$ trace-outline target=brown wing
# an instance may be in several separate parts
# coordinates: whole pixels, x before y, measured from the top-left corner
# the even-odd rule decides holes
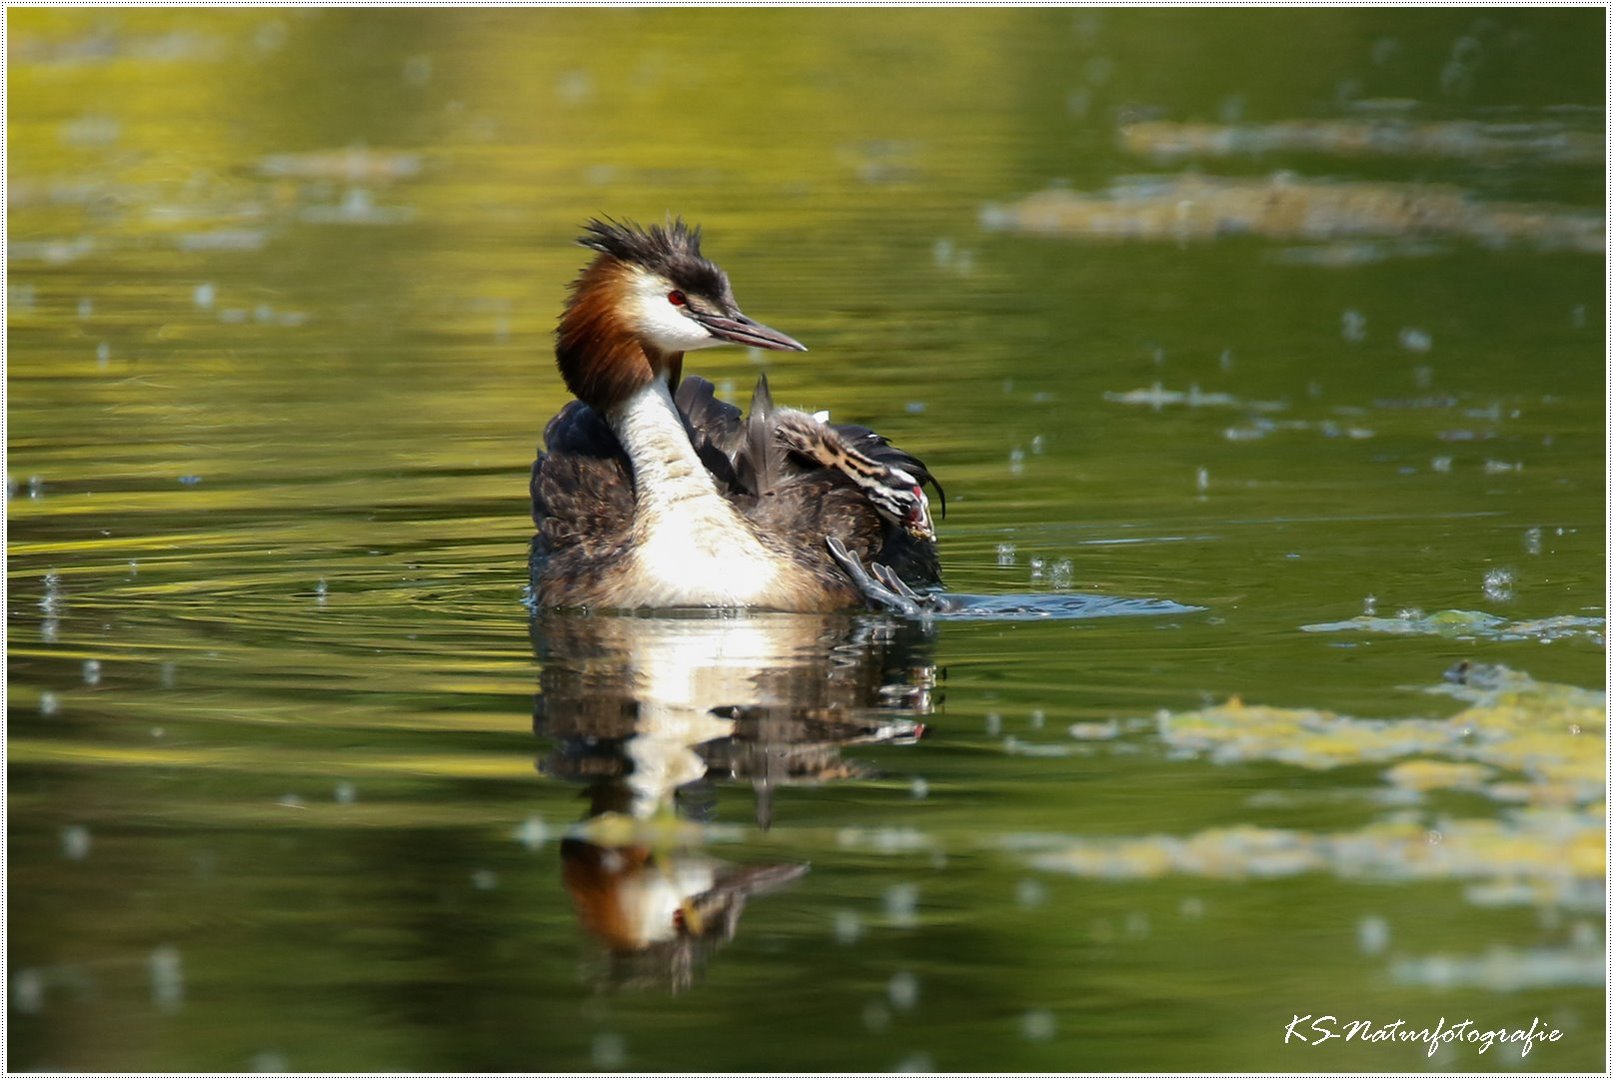
[[[634,499],[631,476],[619,442],[600,416],[583,402],[573,401],[551,420],[543,433],[547,452],[539,452],[532,470],[530,488],[533,518],[537,528],[532,550],[532,570],[535,580],[543,574],[544,604],[575,602],[564,590],[565,584],[582,582],[590,565],[600,565],[617,556],[630,541]]]
[[[793,537],[799,559],[808,563],[821,578],[841,586],[848,580],[826,552],[826,537],[835,536],[866,560],[885,563],[916,589],[940,585],[940,562],[934,541],[916,539],[881,515],[849,475],[788,451],[775,429],[787,411],[775,408],[765,377],[758,382],[742,437],[735,436],[733,457],[736,472],[757,502],[748,512],[763,536]],[[881,464],[906,470],[921,484],[933,485],[944,502],[944,493],[922,461],[889,443],[883,436],[859,425],[831,425],[848,446]]]

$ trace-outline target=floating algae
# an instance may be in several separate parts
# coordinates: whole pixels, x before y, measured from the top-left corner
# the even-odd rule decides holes
[[[1599,135],[1546,123],[1495,123],[1456,121],[1418,123],[1397,119],[1367,120],[1298,120],[1265,124],[1222,125],[1148,121],[1122,126],[1120,133],[1122,145],[1129,152],[1163,161],[1190,157],[1250,155],[1278,151],[1292,151],[1351,156],[1437,157],[1467,161],[1530,161],[1568,165],[1597,165],[1604,161],[1605,148]]]
[[[1245,705],[1237,698],[1223,705],[1159,718],[1161,740],[1180,753],[1205,756],[1219,763],[1274,761],[1314,769],[1405,759],[1388,774],[1390,782],[1403,789],[1463,788],[1478,791],[1498,802],[1585,806],[1605,798],[1604,753],[1606,719],[1605,696],[1598,692],[1532,680],[1507,668],[1479,669],[1482,676],[1463,685],[1444,683],[1429,691],[1467,701],[1467,708],[1446,719],[1365,720],[1318,710]],[[1482,774],[1471,766],[1501,771],[1501,775]]]
[[[1604,644],[1606,619],[1589,616],[1559,616],[1528,620],[1511,620],[1484,612],[1453,609],[1426,615],[1419,612],[1409,612],[1392,617],[1363,615],[1342,621],[1304,625],[1301,629],[1308,632],[1344,632],[1357,631],[1393,635],[1428,635],[1455,638],[1511,641],[1532,640],[1548,643],[1560,640],[1585,639],[1599,646]]]
[[[1158,717],[1160,737],[1176,756],[1201,757],[1217,763],[1276,762],[1314,770],[1386,762],[1384,802],[1393,805],[1446,790],[1484,797],[1502,808],[1496,818],[1406,815],[1334,833],[1252,826],[1208,829],[1184,836],[1063,839],[1029,857],[1036,868],[1095,878],[1144,879],[1176,874],[1245,880],[1327,872],[1351,880],[1458,880],[1468,882],[1467,900],[1484,905],[1527,903],[1593,910],[1603,903],[1606,712],[1604,693],[1542,682],[1503,667],[1462,667],[1428,692],[1460,700],[1465,707],[1446,719],[1364,720],[1319,710],[1228,704]]]
[[[1580,908],[1599,904],[1604,861],[1602,832],[1599,821],[1531,811],[1507,822],[1477,819],[1442,820],[1436,832],[1414,822],[1388,821],[1336,833],[1251,826],[1214,827],[1183,837],[1160,835],[1121,839],[1105,838],[1079,839],[1030,859],[1036,869],[1107,880],[1151,879],[1176,874],[1233,880],[1278,878],[1325,871],[1350,880],[1469,880],[1482,884],[1494,881],[1527,885],[1524,895],[1531,901]]]
[[[1269,178],[1226,178],[1196,175],[1124,178],[1096,195],[1052,188],[1005,205],[986,205],[981,214],[985,227],[1021,233],[1101,239],[1188,242],[1245,234],[1285,240],[1331,241],[1370,238],[1398,241],[1413,237],[1461,238],[1492,247],[1520,246],[1601,254],[1606,250],[1602,214],[1558,206],[1480,201],[1449,185],[1309,180],[1282,173]]]

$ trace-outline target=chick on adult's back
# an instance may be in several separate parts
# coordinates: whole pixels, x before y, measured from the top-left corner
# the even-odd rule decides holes
[[[534,588],[538,605],[618,608],[745,607],[803,611],[833,610],[862,603],[869,583],[856,561],[881,562],[911,586],[939,584],[939,563],[923,484],[935,482],[922,463],[864,427],[829,424],[809,414],[774,406],[764,378],[757,386],[748,417],[714,397],[709,381],[681,376],[684,352],[726,343],[785,351],[805,351],[798,342],[743,315],[723,271],[700,254],[700,232],[676,221],[663,228],[594,220],[578,242],[598,254],[575,281],[557,331],[556,362],[575,398],[548,423],[532,476]]]

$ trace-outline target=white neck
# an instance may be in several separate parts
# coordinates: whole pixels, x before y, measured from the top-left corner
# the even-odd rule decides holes
[[[720,499],[711,476],[692,446],[663,374],[610,411],[609,422],[627,453],[633,467],[636,495],[641,512],[649,508],[666,509],[686,500]]]
[[[636,572],[630,594],[623,606],[744,606],[765,604],[775,582],[778,567],[726,496],[719,492],[710,473],[695,451],[663,375],[610,411],[608,418],[632,465],[636,496],[634,524]]]

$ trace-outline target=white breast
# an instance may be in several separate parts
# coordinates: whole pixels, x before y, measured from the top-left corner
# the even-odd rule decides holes
[[[763,547],[726,496],[718,492],[710,474],[693,449],[664,380],[658,379],[611,413],[611,422],[633,466],[636,501],[634,527],[636,543],[623,606],[754,606],[767,604],[780,585],[781,562]]]
[[[639,540],[635,555],[638,586],[651,594],[641,606],[750,606],[764,603],[776,584],[779,569],[758,544],[723,497],[713,492],[713,498],[723,503],[718,513],[704,501],[689,500],[669,507],[648,507],[635,521]]]

